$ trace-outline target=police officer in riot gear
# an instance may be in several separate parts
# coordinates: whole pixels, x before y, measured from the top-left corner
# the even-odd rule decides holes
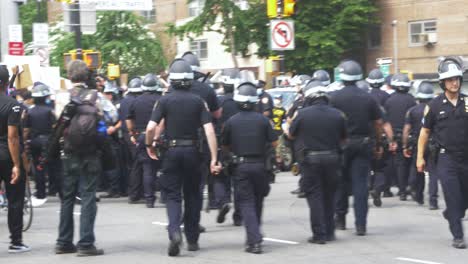
[[[199,59],[196,55],[189,51],[183,54],[182,59],[188,63],[191,67],[194,75],[190,91],[203,99],[208,106],[209,111],[214,119],[219,119],[221,116],[222,110],[219,105],[215,91],[211,86],[206,83],[208,76],[201,72]],[[202,175],[202,182],[200,187],[203,191],[205,184],[208,185],[208,201],[207,210],[218,207],[218,205],[214,204],[213,185],[213,177],[210,176],[209,171],[210,156],[208,144],[205,139],[205,135],[202,135],[202,157],[203,159],[201,163]],[[201,199],[200,210],[203,208],[203,199]],[[201,231],[204,232],[206,228],[200,226]],[[198,131],[203,134],[202,130]]]
[[[155,153],[154,147],[159,138],[162,131],[160,124],[164,123],[168,149],[165,153],[162,165],[162,173],[160,181],[162,189],[167,195],[167,212],[169,220],[168,230],[170,242],[168,250],[168,256],[176,256],[180,254],[180,247],[182,240],[180,228],[180,222],[182,218],[182,196],[184,200],[184,230],[188,244],[188,251],[199,251],[198,241],[199,237],[200,206],[202,197],[200,186],[201,182],[200,164],[201,158],[198,147],[200,139],[198,129],[203,125],[210,151],[211,161],[210,168],[212,173],[218,174],[221,168],[217,161],[217,146],[216,137],[207,105],[200,97],[193,94],[190,90],[194,76],[190,65],[181,59],[176,59],[171,63],[169,77],[173,91],[163,97],[155,104],[151,118],[146,129],[146,145],[148,154],[154,159],[158,158]]]
[[[260,230],[264,198],[268,195],[270,189],[268,175],[265,166],[265,146],[271,143],[274,148],[277,144],[277,137],[268,118],[254,111],[258,98],[255,85],[251,83],[243,83],[239,85],[237,93],[234,95],[234,99],[238,104],[242,112],[240,112],[229,119],[225,124],[222,135],[222,144],[235,155],[234,180],[236,200],[239,204],[247,235],[247,240],[246,251],[252,253],[258,254],[262,253],[262,237]]]
[[[335,193],[339,179],[341,160],[341,146],[344,142],[346,138],[346,122],[344,114],[340,111],[328,105],[329,101],[326,88],[321,81],[313,80],[305,87],[305,101],[304,108],[300,110],[294,118],[289,131],[290,137],[301,137],[305,146],[302,154],[300,158],[301,166],[303,172],[302,189],[306,194],[307,201],[310,209],[310,220],[313,236],[309,240],[310,243],[324,244],[328,241],[335,240],[334,232],[335,228],[334,221]]]
[[[239,69],[225,69],[222,71],[221,80],[222,86],[224,90],[224,95],[219,97],[219,104],[222,109],[222,113],[221,118],[217,120],[216,125],[217,135],[221,136],[221,132],[227,120],[239,112],[240,110],[237,104],[234,100],[234,91],[239,83]],[[219,210],[217,218],[217,223],[224,223],[226,214],[230,211],[229,201],[231,200],[231,193],[232,188],[231,184],[232,180],[232,172],[228,166],[216,177],[214,179],[214,191],[216,204],[219,204]],[[239,226],[242,224],[238,203],[234,201],[235,210],[233,217],[234,225]],[[221,156],[221,160],[223,163],[229,158]]]
[[[424,115],[424,110],[427,104],[431,100],[434,98],[434,90],[432,84],[426,81],[422,81],[418,88],[415,96],[419,103],[419,104],[409,109],[405,118],[405,125],[403,130],[402,147],[404,156],[411,159],[411,163],[409,181],[409,185],[410,195],[412,196],[413,200],[422,205],[424,202],[424,197],[425,177],[424,173],[418,173],[416,168],[417,143],[422,124],[421,121]],[[429,188],[430,190],[430,208],[436,209],[432,207],[437,207],[437,179],[432,166],[429,166],[430,180]]]
[[[52,195],[56,194],[58,190],[58,185],[57,183],[60,176],[56,174],[59,173],[57,166],[49,167],[45,161],[46,157],[46,151],[49,137],[56,122],[56,118],[53,109],[50,105],[50,89],[47,85],[37,82],[33,88],[32,95],[34,101],[34,105],[29,110],[26,115],[24,125],[25,128],[24,139],[30,150],[34,167],[36,188],[36,199],[45,199],[47,194],[46,191],[46,173],[49,178],[49,193]]]
[[[337,193],[336,216],[336,227],[342,230],[346,228],[345,222],[345,218],[348,208],[348,190],[352,189],[352,193],[354,200],[354,205],[356,234],[361,236],[366,234],[368,206],[368,190],[367,186],[368,180],[368,174],[370,169],[371,153],[372,147],[377,158],[382,155],[382,144],[381,140],[382,130],[382,125],[381,112],[376,101],[367,93],[363,91],[356,86],[356,82],[363,79],[362,68],[358,63],[352,60],[348,60],[342,62],[338,67],[340,73],[340,77],[346,87],[335,92],[331,99],[332,105],[342,111],[348,119],[349,137],[349,141],[344,150],[344,162],[343,177],[339,184]],[[375,136],[375,144],[373,147],[370,141],[371,125],[373,124]]]
[[[385,83],[385,79],[382,72],[378,69],[372,69],[374,70],[370,71],[368,76],[366,79],[372,89],[370,91],[371,96],[378,102],[380,106],[383,106],[390,95],[386,92],[381,90],[381,88],[384,84]]]
[[[423,126],[421,130],[418,142],[417,165],[418,172],[422,173],[425,169],[427,163],[424,156],[430,135],[435,142],[435,147],[432,151],[437,155],[436,173],[441,183],[444,195],[446,205],[446,209],[443,214],[449,225],[450,230],[453,236],[453,247],[458,248],[466,248],[462,223],[468,204],[468,165],[466,161],[468,150],[468,138],[467,134],[468,120],[468,106],[466,102],[468,98],[460,91],[463,79],[463,71],[462,64],[455,59],[451,58],[447,58],[440,62],[438,69],[440,85],[444,93],[436,97],[428,104],[424,110]]]
[[[138,77],[130,80],[128,87],[128,92],[120,102],[119,113],[121,124],[121,128],[123,136],[122,152],[123,160],[122,164],[123,174],[127,176],[122,180],[121,191],[122,194],[129,194],[129,203],[134,203],[138,201],[142,192],[141,189],[141,168],[132,171],[134,161],[136,156],[136,147],[131,141],[126,122],[130,107],[133,101],[142,93],[141,85],[142,79]],[[134,178],[138,181],[133,182]]]
[[[142,86],[143,94],[135,99],[129,109],[129,113],[126,121],[129,132],[131,142],[136,146],[136,158],[133,167],[133,171],[137,171],[142,170],[142,178],[138,179],[132,179],[131,195],[135,201],[141,194],[137,193],[140,185],[143,185],[143,195],[146,201],[147,208],[154,208],[154,204],[156,199],[155,190],[156,175],[160,162],[152,159],[147,155],[145,144],[145,132],[146,126],[151,118],[151,114],[155,105],[160,99],[162,95],[163,89],[156,75],[152,74],[147,74],[142,81]],[[140,174],[136,174],[131,176],[137,177]]]
[[[401,146],[402,146],[402,133],[405,120],[405,115],[410,108],[416,105],[416,101],[412,95],[408,93],[411,86],[411,82],[406,74],[399,73],[392,76],[391,85],[395,91],[387,100],[384,105],[386,113],[386,117],[392,126],[395,136],[395,140],[398,146],[396,153],[388,157],[394,161],[389,163],[390,166],[394,165],[396,171],[400,200],[405,201],[407,198],[407,191],[410,163],[410,159],[404,157]]]
[[[330,76],[327,71],[323,70],[320,69],[320,70],[315,71],[312,76],[312,78],[321,82],[324,87],[328,86],[330,83]]]

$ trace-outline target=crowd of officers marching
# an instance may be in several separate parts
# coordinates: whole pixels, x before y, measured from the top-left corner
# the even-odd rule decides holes
[[[441,62],[438,69],[442,94],[436,97],[431,83],[423,82],[416,88],[415,97],[408,92],[412,85],[407,75],[399,73],[385,78],[379,70],[372,70],[365,80],[360,64],[347,59],[339,65],[341,84],[331,84],[327,71],[317,70],[312,77],[304,75],[297,78],[298,96],[289,111],[273,105],[274,100],[263,88],[265,83],[254,79],[251,73],[234,69],[223,70],[221,77],[221,96],[207,82],[208,76],[201,72],[198,58],[189,51],[179,59],[173,60],[166,80],[153,74],[131,80],[124,97],[119,89],[103,76],[94,76],[82,61],[72,61],[68,67],[68,77],[73,83],[69,102],[58,119],[54,114],[49,87],[40,83],[35,84],[31,92],[6,95],[9,79],[8,71],[0,67],[0,177],[5,182],[9,203],[8,223],[11,235],[10,252],[26,252],[30,248],[23,244],[21,233],[25,174],[34,174],[36,202],[43,203],[48,195],[61,197],[60,225],[55,254],[78,253],[79,256],[102,255],[104,250],[95,247],[94,227],[97,199],[127,196],[129,204],[144,203],[149,209],[155,206],[156,192],[160,191],[159,201],[166,205],[168,218],[169,256],[179,256],[184,231],[189,252],[199,250],[199,236],[205,229],[200,224],[204,187],[208,185],[207,209],[218,209],[217,222],[223,223],[234,201],[233,225],[244,225],[246,230],[245,251],[252,253],[262,253],[262,235],[261,231],[263,200],[269,193],[274,177],[272,162],[279,139],[291,142],[295,160],[300,168],[299,188],[295,193],[306,199],[310,209],[311,243],[322,244],[335,240],[335,229],[344,230],[349,206],[349,195],[353,197],[356,235],[365,236],[367,231],[368,197],[372,197],[375,206],[382,206],[381,198],[394,196],[389,187],[398,186],[400,200],[405,201],[409,195],[419,204],[424,204],[425,173],[429,174],[429,205],[431,210],[438,210],[438,178],[442,185],[446,206],[443,216],[448,220],[455,248],[466,248],[461,221],[468,203],[468,168],[464,161],[468,151],[468,108],[465,104],[466,97],[460,93],[463,70],[458,60],[449,58]],[[73,206],[81,203],[79,242],[73,243]],[[96,198],[96,191],[108,191],[105,195]],[[282,126],[283,115],[288,121]]]

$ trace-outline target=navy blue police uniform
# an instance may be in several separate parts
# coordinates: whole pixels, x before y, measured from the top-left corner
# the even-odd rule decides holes
[[[56,122],[56,118],[53,109],[44,103],[37,103],[28,110],[23,127],[30,129],[29,140],[30,138],[30,149],[33,161],[35,175],[36,191],[37,189],[36,196],[38,199],[42,199],[46,198],[46,173],[49,178],[49,193],[53,194],[57,192],[58,190],[56,182],[59,178],[59,175],[56,175],[56,171],[53,166],[49,167],[45,161],[48,141],[53,129],[53,127]]]
[[[237,164],[234,169],[234,184],[236,198],[235,199],[238,203],[247,233],[247,244],[250,245],[261,243],[262,237],[260,230],[263,206],[263,200],[268,194],[270,190],[268,175],[265,166],[265,146],[278,139],[269,120],[261,114],[253,111],[241,111],[229,119],[225,124],[222,136],[222,144],[226,146],[230,146],[231,151],[237,158]]]
[[[395,135],[394,136],[395,140],[398,145],[397,151],[395,155],[389,155],[390,162],[386,163],[390,166],[394,165],[396,172],[396,182],[398,183],[400,198],[402,200],[406,200],[406,196],[411,159],[405,158],[402,152],[402,133],[407,111],[416,104],[415,98],[410,94],[396,91],[389,97],[384,105],[386,111],[386,115],[388,120],[392,126]],[[388,167],[387,174],[392,170]]]
[[[150,119],[158,124],[163,118],[165,121],[165,136],[168,142],[168,147],[162,165],[162,174],[160,180],[161,187],[167,196],[166,207],[169,220],[168,232],[169,234],[169,239],[173,239],[175,235],[180,233],[180,222],[182,218],[182,196],[184,200],[184,230],[188,244],[198,244],[199,234],[200,208],[202,195],[200,190],[201,178],[201,174],[200,167],[201,157],[198,146],[199,139],[199,129],[201,126],[211,122],[211,117],[206,106],[204,101],[187,90],[179,90],[175,89],[160,99],[156,104]]]
[[[463,239],[464,235],[461,219],[465,216],[465,212],[468,207],[468,164],[466,160],[468,152],[468,107],[466,95],[460,94],[455,107],[444,94],[442,94],[432,100],[425,109],[425,113],[423,121],[423,127],[431,130],[431,134],[433,139],[439,148],[436,169],[436,173],[441,183],[446,204],[446,209],[443,216],[448,220],[451,233],[455,239]]]
[[[381,119],[381,111],[376,101],[366,92],[351,84],[336,92],[331,99],[331,104],[346,115],[348,122],[348,128],[349,142],[344,150],[344,162],[343,179],[340,181],[337,192],[336,217],[343,222],[348,211],[349,204],[348,197],[349,190],[352,190],[354,201],[355,224],[357,228],[364,229],[364,234],[367,223],[368,203],[367,204],[368,194],[367,180],[370,168],[371,154],[371,147],[370,136],[371,130],[370,126],[371,122]]]
[[[143,186],[143,195],[149,207],[153,206],[156,199],[155,194],[155,186],[158,168],[160,167],[160,162],[152,159],[148,156],[145,145],[145,133],[146,127],[150,119],[156,103],[161,99],[161,95],[159,93],[146,91],[135,99],[130,106],[127,117],[128,120],[133,120],[134,124],[134,136],[137,143],[136,146],[136,155],[132,170],[132,177],[129,192],[129,199],[134,201],[139,199],[141,196],[141,189]],[[141,170],[142,174],[137,173]]]
[[[304,144],[303,159],[301,162],[301,168],[303,172],[303,177],[301,189],[305,192],[310,211],[310,222],[313,236],[308,242],[317,243],[324,243],[328,241],[334,240],[334,232],[335,194],[341,173],[340,170],[341,143],[346,137],[346,123],[344,114],[338,110],[330,106],[324,101],[301,109],[293,121],[290,128],[290,135],[294,137],[301,138]]]

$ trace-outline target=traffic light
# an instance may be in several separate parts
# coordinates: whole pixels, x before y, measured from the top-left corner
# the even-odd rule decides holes
[[[101,66],[101,56],[100,52],[90,51],[84,51],[83,54],[83,60],[89,68],[94,69],[100,68]]]
[[[64,64],[65,68],[67,67],[70,62],[76,60],[76,53],[65,53],[63,54],[64,58]]]
[[[291,16],[295,14],[295,7],[296,1],[294,0],[283,0],[284,5],[283,10],[283,16],[286,17]]]
[[[267,14],[269,18],[277,18],[278,14],[278,0],[267,0]]]

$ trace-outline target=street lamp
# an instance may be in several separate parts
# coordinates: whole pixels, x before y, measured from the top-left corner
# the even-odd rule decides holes
[[[394,60],[394,72],[395,74],[398,73],[398,54],[397,37],[397,20],[393,20],[392,22],[393,34],[393,42]]]

